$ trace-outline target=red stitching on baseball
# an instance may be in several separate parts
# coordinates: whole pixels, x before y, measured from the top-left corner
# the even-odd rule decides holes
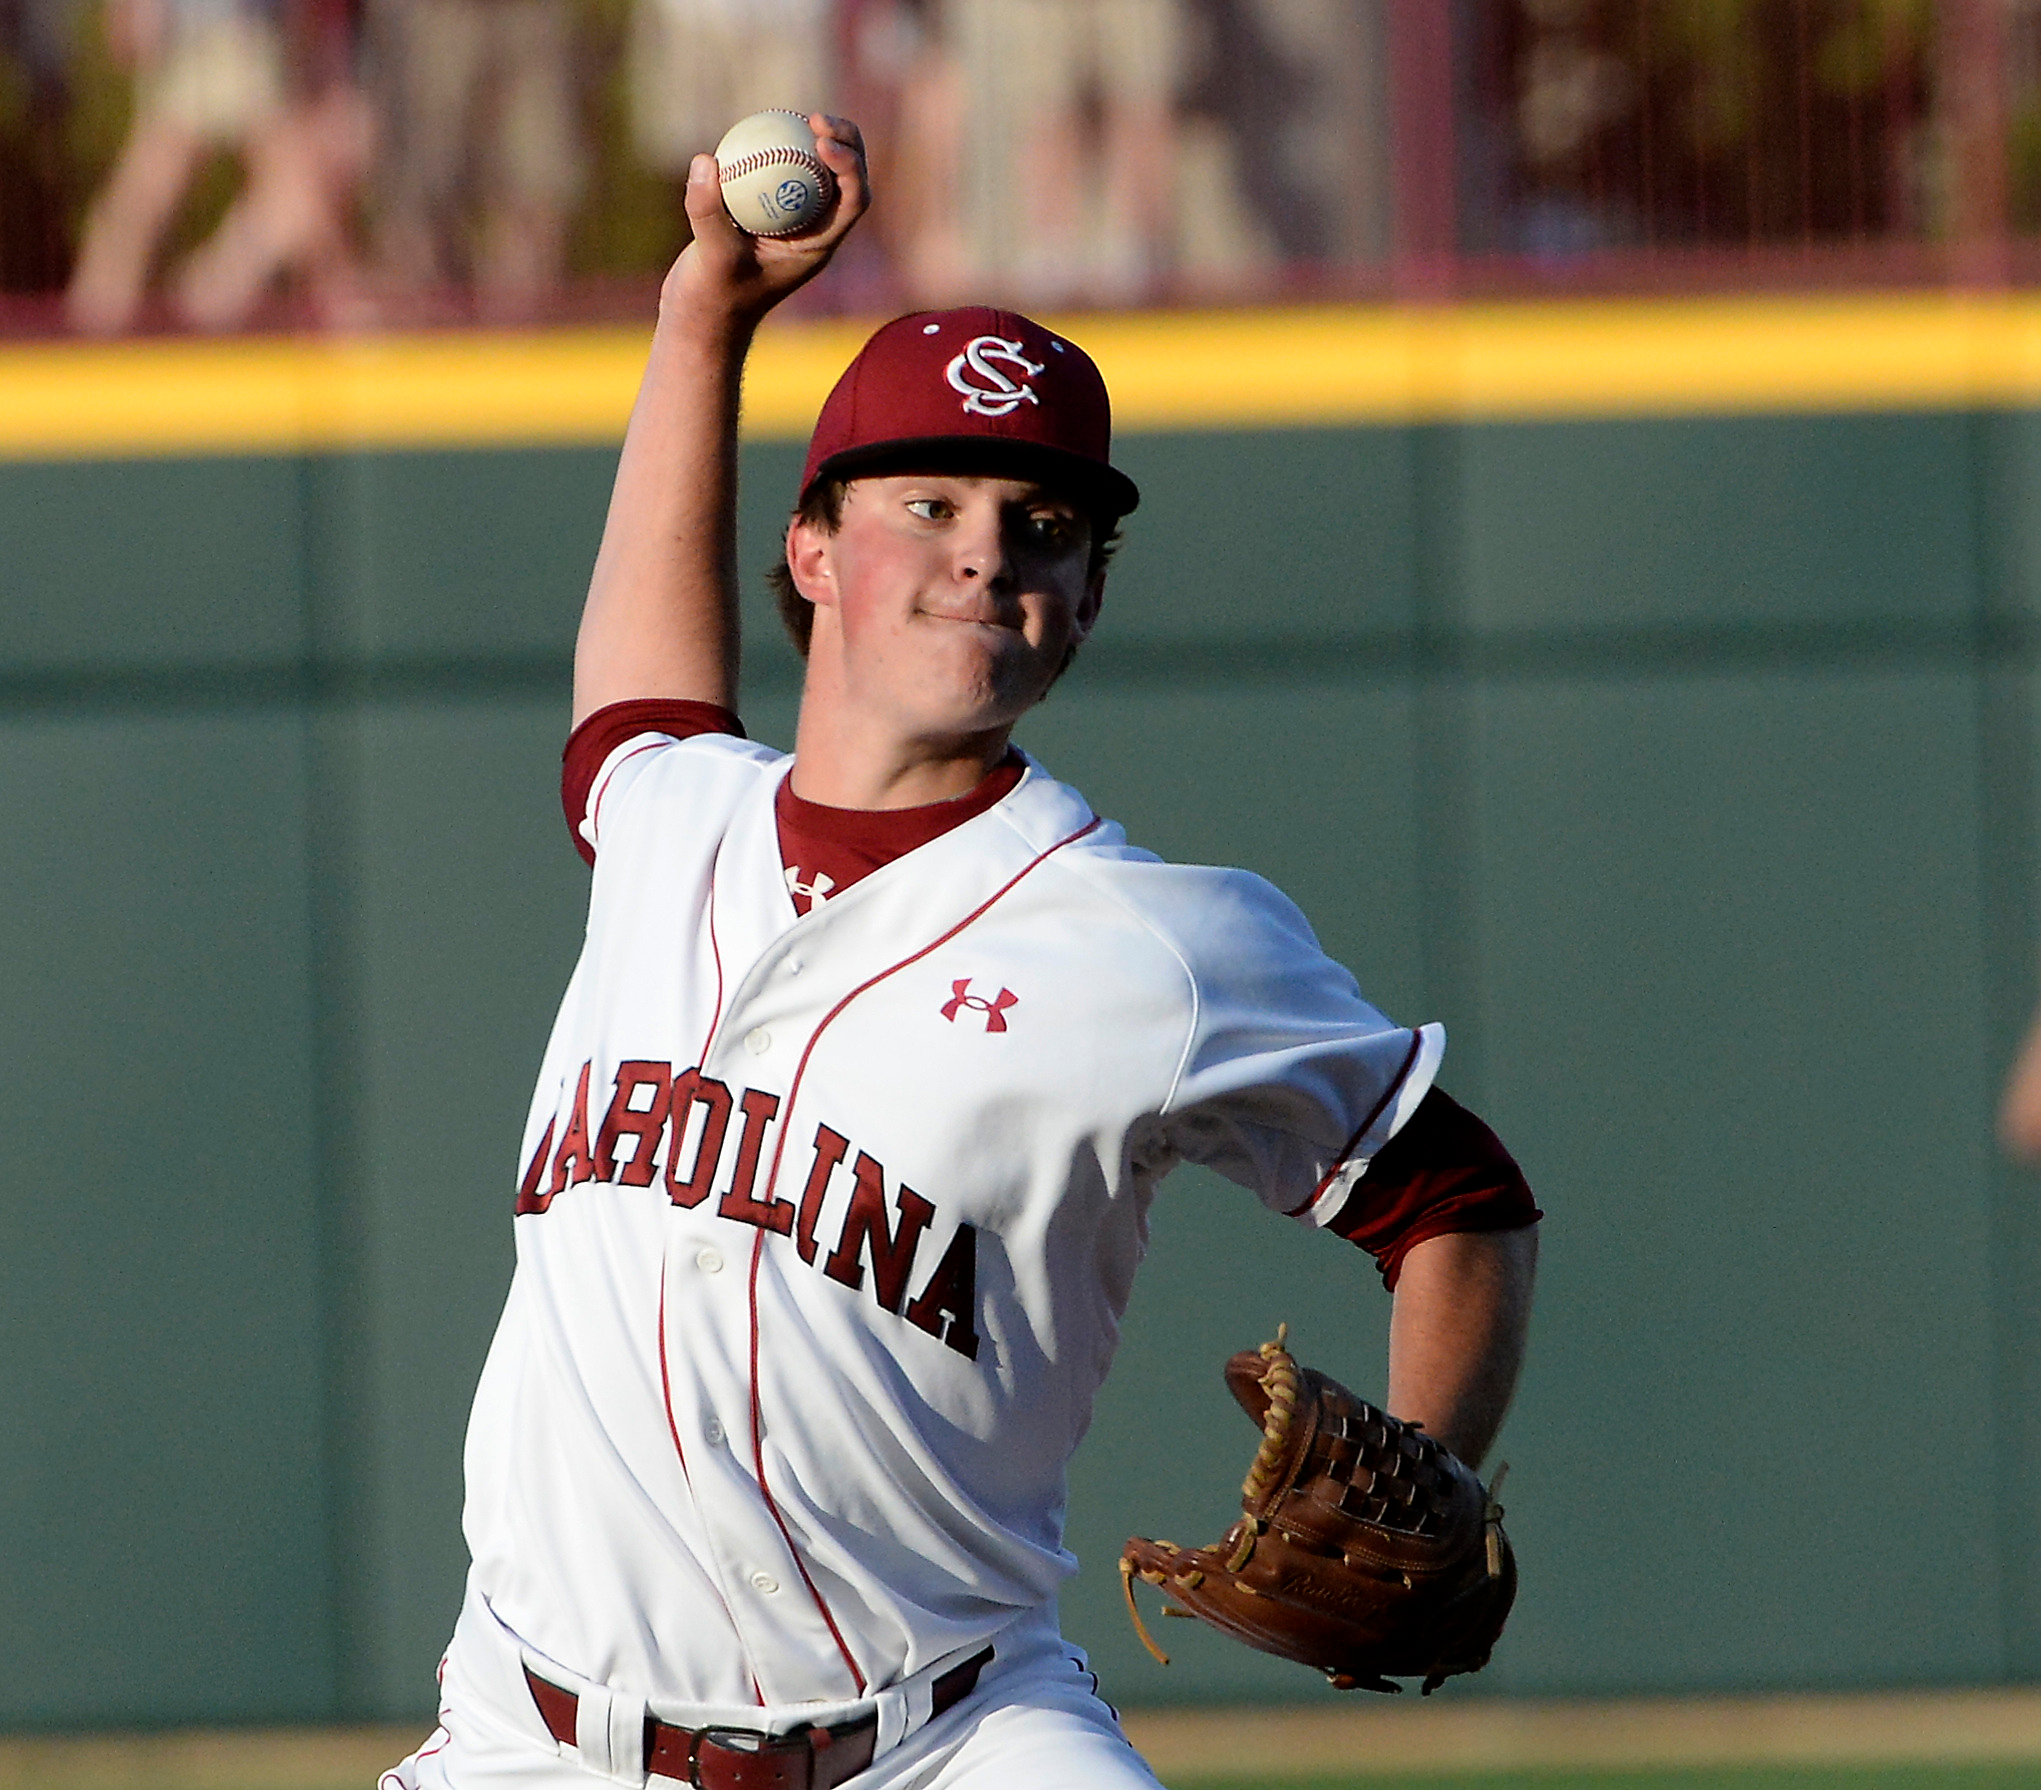
[[[781,145],[770,149],[751,152],[726,166],[719,164],[720,177],[723,182],[776,165],[798,166],[811,171],[826,182],[830,172],[814,154],[790,145]]]

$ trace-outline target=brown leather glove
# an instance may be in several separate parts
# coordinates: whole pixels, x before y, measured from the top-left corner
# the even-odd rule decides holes
[[[1198,1617],[1258,1649],[1320,1669],[1337,1688],[1397,1692],[1392,1676],[1422,1677],[1426,1695],[1449,1676],[1484,1667],[1514,1601],[1517,1574],[1500,1509],[1472,1471],[1414,1424],[1401,1423],[1289,1355],[1284,1325],[1274,1342],[1232,1356],[1224,1372],[1235,1398],[1265,1433],[1242,1490],[1243,1515],[1214,1546],[1185,1550],[1170,1542],[1131,1538],[1119,1562],[1127,1601],[1141,1639],[1160,1662],[1169,1663],[1142,1624],[1132,1588],[1135,1577],[1163,1587],[1176,1606],[1164,1613]]]

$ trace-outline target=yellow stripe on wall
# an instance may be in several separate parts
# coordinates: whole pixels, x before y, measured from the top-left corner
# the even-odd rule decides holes
[[[1153,431],[1411,422],[2010,407],[2041,404],[2041,296],[1929,294],[1656,301],[1608,300],[1426,307],[1364,306],[1102,315],[1058,321],[1104,366],[1122,429]],[[610,328],[315,338],[19,344],[0,349],[0,457],[22,460],[378,448],[605,444],[620,438],[644,360],[648,329]],[[801,439],[869,321],[771,326],[760,338],[747,376],[745,426],[753,439]]]

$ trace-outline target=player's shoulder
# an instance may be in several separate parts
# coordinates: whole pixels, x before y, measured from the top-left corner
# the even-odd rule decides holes
[[[706,731],[678,738],[655,727],[616,740],[590,782],[581,834],[601,853],[613,853],[633,836],[652,841],[684,835],[699,838],[716,831],[745,801],[782,776],[788,755],[736,734]]]
[[[1032,759],[1029,776],[1014,796],[1032,796],[1037,831],[1047,836],[1058,825],[1069,823],[1076,837],[1054,855],[1063,876],[1130,916],[1196,978],[1250,961],[1262,969],[1286,959],[1320,958],[1323,951],[1302,911],[1275,884],[1253,872],[1230,866],[1177,863],[1131,842],[1121,823],[1096,815],[1075,788],[1058,783]]]
[[[760,779],[777,776],[788,755],[761,743],[731,733],[705,732],[676,736],[653,727],[617,742],[597,774],[597,787],[626,771],[669,793],[696,786],[728,786],[733,792],[755,788]]]
[[[677,782],[715,780],[749,791],[765,780],[777,780],[790,755],[758,741],[727,733],[700,733],[681,738],[659,736],[652,742],[660,749],[652,755],[662,777]]]

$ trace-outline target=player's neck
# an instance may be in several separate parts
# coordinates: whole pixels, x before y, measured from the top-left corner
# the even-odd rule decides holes
[[[1010,727],[950,738],[906,735],[883,719],[814,700],[812,691],[804,701],[798,726],[791,782],[794,794],[805,800],[832,807],[871,810],[904,809],[967,796],[1005,757]]]

